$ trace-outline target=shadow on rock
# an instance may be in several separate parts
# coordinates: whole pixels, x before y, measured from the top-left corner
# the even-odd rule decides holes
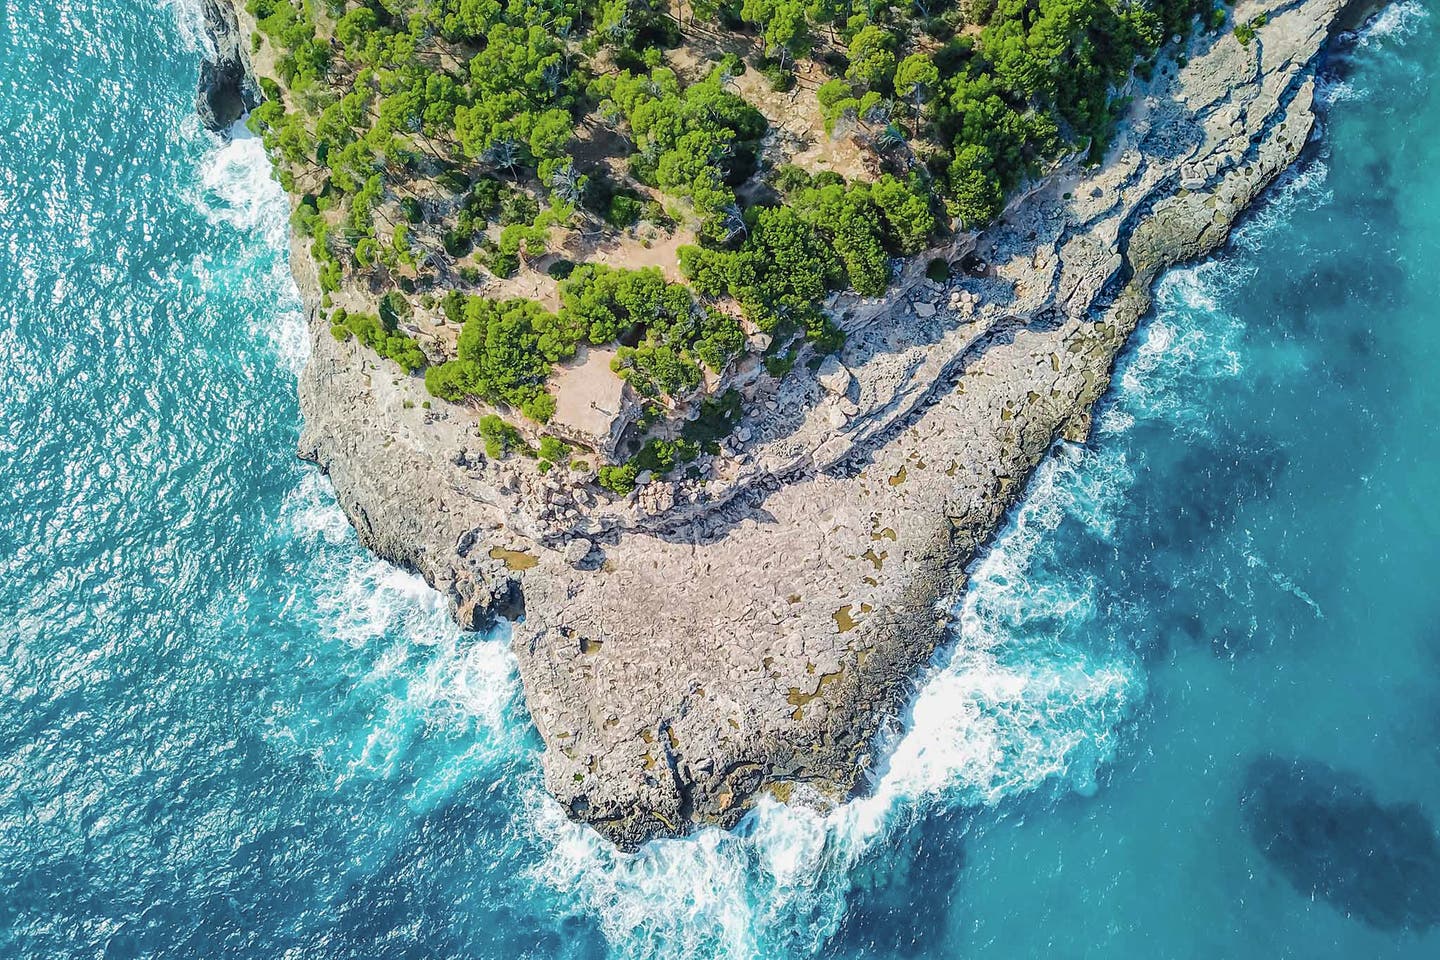
[[[1379,929],[1423,931],[1440,921],[1440,845],[1429,817],[1414,803],[1387,805],[1380,803],[1360,779],[1317,761],[1282,758],[1264,755],[1250,764],[1241,798],[1243,821],[1254,844],[1302,895],[1323,898],[1343,913]]]

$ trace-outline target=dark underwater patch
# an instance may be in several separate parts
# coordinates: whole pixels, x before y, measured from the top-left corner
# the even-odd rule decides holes
[[[1419,806],[1412,803],[1382,804],[1360,778],[1317,761],[1265,755],[1250,763],[1241,797],[1243,821],[1249,836],[1266,858],[1301,895],[1325,900],[1345,915],[1380,929],[1422,931],[1440,921],[1440,849],[1433,823]]]
[[[1155,453],[1139,470],[1132,498],[1126,505],[1120,552],[1140,560],[1112,567],[1109,582],[1102,587],[1107,603],[1127,608],[1123,620],[1138,626],[1131,639],[1148,661],[1163,660],[1177,648],[1203,646],[1225,660],[1250,653],[1258,646],[1252,625],[1255,597],[1248,577],[1227,578],[1226,571],[1244,561],[1235,553],[1253,514],[1270,508],[1264,506],[1291,467],[1291,456],[1275,438],[1255,424],[1243,430],[1218,420],[1209,426],[1215,435],[1208,438],[1178,437],[1152,427],[1136,428],[1155,431],[1144,440]],[[1117,549],[1113,543],[1094,544],[1077,539],[1057,546],[1062,566],[1093,566]],[[1146,606],[1143,612],[1129,610],[1130,605],[1155,596],[1168,596],[1166,604]]]
[[[869,853],[851,874],[851,889],[842,923],[822,954],[829,959],[876,955],[912,958],[936,956],[945,947],[949,910],[960,890],[960,877],[965,864],[962,812],[954,811],[933,814],[906,830],[896,831],[889,841]]]

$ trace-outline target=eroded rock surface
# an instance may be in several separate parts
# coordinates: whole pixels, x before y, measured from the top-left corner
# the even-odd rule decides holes
[[[653,482],[615,503],[482,455],[473,411],[429,399],[422,384],[352,343],[337,343],[318,314],[314,266],[295,242],[294,270],[311,308],[312,356],[301,379],[302,454],[325,469],[365,545],[418,571],[449,598],[464,626],[525,603],[513,641],[531,714],[544,740],[547,784],[567,810],[625,847],[706,824],[733,825],[763,792],[821,804],[842,799],[866,781],[876,734],[910,696],[912,679],[946,636],[947,610],[964,584],[963,570],[1057,438],[1083,439],[1117,353],[1150,303],[1149,288],[1161,269],[1221,245],[1236,217],[1298,156],[1314,128],[1315,61],[1348,0],[1240,3],[1236,20],[1270,15],[1248,46],[1229,34],[1196,38],[1183,71],[1165,68],[1136,98],[1107,163],[1094,172],[1063,167],[1012,206],[1003,223],[979,237],[961,237],[950,254],[973,268],[945,284],[924,279],[922,257],[890,298],[832,304],[849,339],[841,355],[775,383],[759,377],[746,391],[745,420],[702,482]]]
[[[205,128],[223,134],[260,101],[245,51],[246,35],[241,33],[235,9],[225,0],[203,0],[203,18],[210,49],[202,62],[197,99],[197,111]]]

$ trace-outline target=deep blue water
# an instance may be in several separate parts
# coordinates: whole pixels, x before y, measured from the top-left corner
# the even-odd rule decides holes
[[[1437,957],[1440,948],[1440,590],[1440,462],[1431,439],[1440,416],[1440,177],[1440,28],[1418,3],[1396,8],[1348,55],[1344,81],[1329,85],[1328,140],[1246,225],[1221,257],[1169,274],[1086,447],[1064,446],[1042,467],[1000,541],[975,568],[954,654],[932,672],[876,793],[825,818],[766,807],[736,835],[709,833],[623,858],[562,817],[540,788],[537,747],[503,636],[460,635],[425,585],[363,553],[320,477],[292,457],[299,427],[294,385],[306,342],[284,259],[284,204],[253,141],[221,146],[191,115],[198,50],[193,9],[149,0],[0,1],[0,956],[21,958],[876,957]]]

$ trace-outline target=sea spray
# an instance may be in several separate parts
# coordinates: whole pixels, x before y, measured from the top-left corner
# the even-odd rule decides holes
[[[485,768],[527,754],[528,729],[519,702],[519,682],[505,624],[480,635],[466,634],[456,626],[442,597],[416,575],[349,549],[353,535],[326,479],[310,471],[286,498],[281,520],[305,552],[320,556],[320,566],[308,572],[316,581],[296,613],[314,618],[317,648],[308,665],[315,670],[335,669],[334,656],[345,657],[349,705],[369,716],[351,740],[314,743],[338,777],[387,778],[403,775],[414,780],[413,798],[422,806],[442,799],[467,778],[482,775]]]
[[[1427,5],[1417,0],[1405,0],[1384,5],[1376,17],[1358,34],[1358,45],[1364,48],[1383,48],[1393,50],[1398,49],[1419,30],[1430,15]]]

